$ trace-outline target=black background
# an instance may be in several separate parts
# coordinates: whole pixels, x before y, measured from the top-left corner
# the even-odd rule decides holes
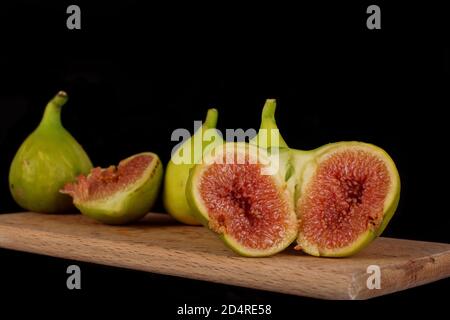
[[[68,92],[70,100],[63,112],[63,123],[82,145],[96,166],[107,166],[137,152],[154,151],[166,162],[175,143],[170,141],[171,132],[178,127],[193,130],[193,120],[202,120],[208,107],[219,108],[219,128],[258,128],[259,114],[265,98],[278,98],[277,120],[284,138],[291,147],[302,149],[314,148],[328,142],[344,140],[360,140],[380,145],[394,158],[400,172],[402,191],[399,209],[385,232],[386,236],[449,243],[450,216],[446,205],[449,179],[447,152],[448,127],[446,113],[449,103],[450,50],[444,9],[433,5],[405,3],[390,4],[377,2],[382,8],[382,30],[367,30],[365,10],[370,3],[348,4],[325,3],[288,5],[262,4],[244,6],[238,3],[168,3],[143,6],[135,1],[80,3],[82,30],[67,30],[66,23],[68,3],[13,2],[0,7],[0,213],[20,211],[10,196],[7,179],[10,162],[20,144],[37,125],[48,100],[61,88]],[[0,281],[4,292],[29,295],[83,303],[110,296],[126,302],[145,301],[147,307],[172,317],[177,303],[242,303],[254,301],[282,306],[278,312],[306,304],[316,306],[317,302],[306,299],[81,263],[84,288],[79,292],[69,292],[65,287],[67,261],[0,249]],[[448,280],[376,300],[396,302],[440,297],[450,288]],[[156,211],[164,212],[159,202]]]

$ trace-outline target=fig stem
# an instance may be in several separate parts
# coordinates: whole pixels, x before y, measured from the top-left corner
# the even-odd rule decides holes
[[[275,121],[276,102],[276,100],[274,99],[267,99],[263,108],[262,114],[262,118],[263,120],[266,119]]]
[[[207,128],[215,128],[218,120],[218,113],[217,109],[213,108],[209,108],[211,109],[208,109],[207,114],[205,119],[204,124]]]
[[[42,120],[40,125],[49,126],[56,126],[61,125],[61,118],[60,118],[62,106],[68,101],[68,97],[67,93],[63,91],[59,91],[49,102],[46,107],[44,113]]]
[[[267,130],[267,138],[268,136],[267,148],[272,147],[288,148],[288,146],[282,137],[278,130],[279,130],[277,126],[275,118],[276,104],[276,99],[267,99],[263,108],[261,117],[261,121],[260,130],[263,129]],[[271,136],[272,134],[272,130],[277,130],[277,134],[276,136],[278,141],[272,141]]]

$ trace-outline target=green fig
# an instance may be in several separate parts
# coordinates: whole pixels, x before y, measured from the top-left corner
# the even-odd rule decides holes
[[[204,153],[214,145],[222,143],[222,138],[215,129],[219,112],[215,109],[209,109],[207,113],[206,118],[202,126],[173,153],[171,159],[167,165],[164,182],[163,199],[164,206],[167,212],[180,222],[191,225],[199,225],[200,223],[193,215],[185,196],[185,187],[189,176],[189,172],[194,165],[201,162]]]
[[[261,126],[257,136],[248,143],[228,143],[218,146],[210,153],[204,156],[203,162],[195,166],[191,171],[186,190],[186,195],[193,212],[204,225],[219,235],[222,240],[234,251],[240,255],[252,257],[261,257],[273,255],[281,251],[291,244],[297,236],[297,220],[294,208],[294,189],[289,149],[277,130],[274,115],[276,106],[274,100],[267,100],[262,113]]]
[[[92,163],[83,149],[67,130],[62,126],[60,116],[62,107],[68,99],[66,92],[60,91],[47,105],[42,119],[39,125],[27,138],[19,148],[11,164],[9,176],[9,185],[12,196],[19,205],[25,209],[36,212],[49,213],[57,213],[70,210],[73,206],[70,197],[60,194],[59,190],[66,182],[71,181],[80,174],[89,172],[92,167]]]
[[[145,216],[153,206],[157,197],[162,180],[163,170],[161,162],[158,156],[154,153],[148,152],[143,152],[135,155],[121,161],[118,166],[111,166],[105,169],[98,167],[94,168],[87,176],[81,175],[78,177],[76,182],[67,183],[61,191],[61,193],[67,194],[73,197],[74,204],[80,210],[82,214],[101,222],[108,224],[124,224],[133,222],[138,220]]]

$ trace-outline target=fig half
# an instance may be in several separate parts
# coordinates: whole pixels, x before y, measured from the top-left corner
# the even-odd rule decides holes
[[[156,154],[149,152],[145,152],[130,157],[120,162],[118,166],[111,166],[105,169],[97,167],[92,170],[88,176],[80,175],[75,182],[66,184],[60,192],[72,196],[74,204],[83,214],[101,222],[108,224],[123,224],[135,221],[146,215],[153,205],[156,199],[161,183],[163,172],[161,161]]]
[[[298,249],[315,256],[339,257],[349,256],[356,253],[369,244],[374,238],[382,233],[396,210],[400,195],[400,178],[394,162],[386,152],[375,145],[359,142],[339,142],[325,145],[315,150],[309,151],[292,150],[297,172],[296,197],[296,209],[299,219]]]
[[[193,211],[201,222],[219,235],[229,247],[240,255],[254,257],[270,256],[283,250],[293,242],[297,235],[297,222],[293,200],[293,190],[285,179],[284,171],[286,158],[281,155],[269,155],[264,148],[244,143],[226,143],[215,148],[213,152],[205,157],[202,164],[198,164],[192,169],[187,186],[186,195]],[[272,171],[273,161],[280,161],[278,170]]]

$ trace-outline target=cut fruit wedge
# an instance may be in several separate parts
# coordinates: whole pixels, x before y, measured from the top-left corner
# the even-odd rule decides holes
[[[66,184],[60,193],[68,194],[73,197],[74,205],[85,215],[107,224],[123,224],[135,221],[143,217],[152,207],[156,199],[161,183],[163,171],[161,162],[159,158],[156,154],[149,152],[145,152],[130,157],[121,161],[117,167],[111,166],[105,169],[99,167],[95,168],[86,176],[82,175],[78,177],[76,182]]]

